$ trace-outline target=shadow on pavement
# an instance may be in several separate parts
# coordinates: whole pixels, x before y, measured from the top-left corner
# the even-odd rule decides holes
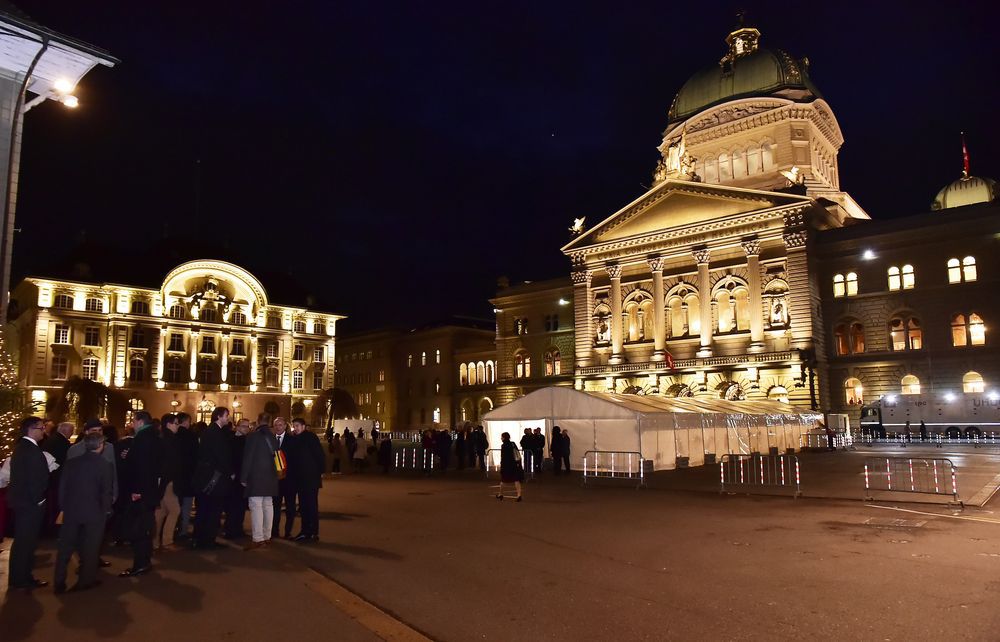
[[[26,594],[22,592],[9,591],[0,610],[0,623],[2,623],[2,639],[11,641],[28,639],[32,637],[36,623],[42,618],[44,611],[41,603],[34,594]]]

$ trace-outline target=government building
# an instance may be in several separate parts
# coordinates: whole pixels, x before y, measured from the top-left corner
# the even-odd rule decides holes
[[[155,416],[181,410],[207,422],[215,406],[229,407],[234,417],[254,418],[266,409],[286,415],[313,415],[313,402],[334,383],[336,322],[343,316],[271,303],[262,284],[248,271],[224,261],[196,260],[175,267],[157,288],[101,283],[90,283],[28,277],[12,291],[12,328],[20,377],[32,400],[43,405],[60,395],[65,384],[74,377],[99,382],[122,399],[120,417],[110,401],[106,410],[110,421],[119,427],[134,410],[146,409]],[[72,402],[66,410],[73,417]]]
[[[492,300],[497,314],[498,396],[503,403],[545,385],[570,385],[582,390],[743,400],[771,400],[856,415],[860,403],[887,394],[935,391],[980,391],[1000,383],[996,348],[987,324],[1000,317],[996,299],[1000,221],[996,183],[968,174],[941,190],[926,213],[877,222],[841,187],[837,152],[845,141],[835,113],[812,80],[807,60],[762,45],[758,29],[741,26],[725,37],[724,57],[694,74],[679,90],[668,110],[651,188],[589,228],[578,217],[572,240],[561,249],[572,265],[568,278],[502,288]]]

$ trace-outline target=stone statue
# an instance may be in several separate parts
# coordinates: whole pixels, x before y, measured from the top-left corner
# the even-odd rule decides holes
[[[657,163],[656,167],[653,174],[653,178],[655,183],[659,183],[667,179],[668,164],[665,158],[661,158]]]

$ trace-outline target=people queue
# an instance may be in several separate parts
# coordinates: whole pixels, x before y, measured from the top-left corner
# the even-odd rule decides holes
[[[255,425],[245,418],[232,424],[228,408],[216,407],[208,424],[192,424],[188,413],[170,413],[156,420],[145,410],[136,411],[121,440],[115,428],[95,419],[86,422],[76,443],[69,443],[74,428],[72,423],[53,425],[33,416],[20,420],[20,436],[9,459],[0,466],[0,487],[14,518],[14,540],[10,553],[8,584],[11,589],[32,590],[49,584],[34,575],[35,550],[40,537],[61,517],[53,582],[56,593],[67,592],[67,567],[74,553],[79,557],[79,575],[73,590],[86,590],[98,586],[97,568],[112,565],[100,555],[108,532],[116,545],[131,545],[133,563],[118,574],[125,579],[150,573],[154,553],[190,549],[200,550],[220,548],[219,535],[232,541],[247,538],[243,523],[249,510],[251,533],[244,550],[265,550],[279,534],[302,544],[319,540],[318,496],[326,461],[321,443],[302,418],[288,421],[262,412]],[[6,510],[0,505],[0,534],[2,538]],[[300,532],[292,536],[295,517],[300,517]],[[192,533],[191,508],[196,508]]]

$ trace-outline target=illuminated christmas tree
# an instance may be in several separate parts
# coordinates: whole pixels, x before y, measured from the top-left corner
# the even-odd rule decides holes
[[[19,422],[23,413],[31,411],[30,404],[26,403],[24,392],[19,383],[16,369],[9,354],[6,349],[3,336],[0,334],[0,462],[9,455],[18,438]]]

